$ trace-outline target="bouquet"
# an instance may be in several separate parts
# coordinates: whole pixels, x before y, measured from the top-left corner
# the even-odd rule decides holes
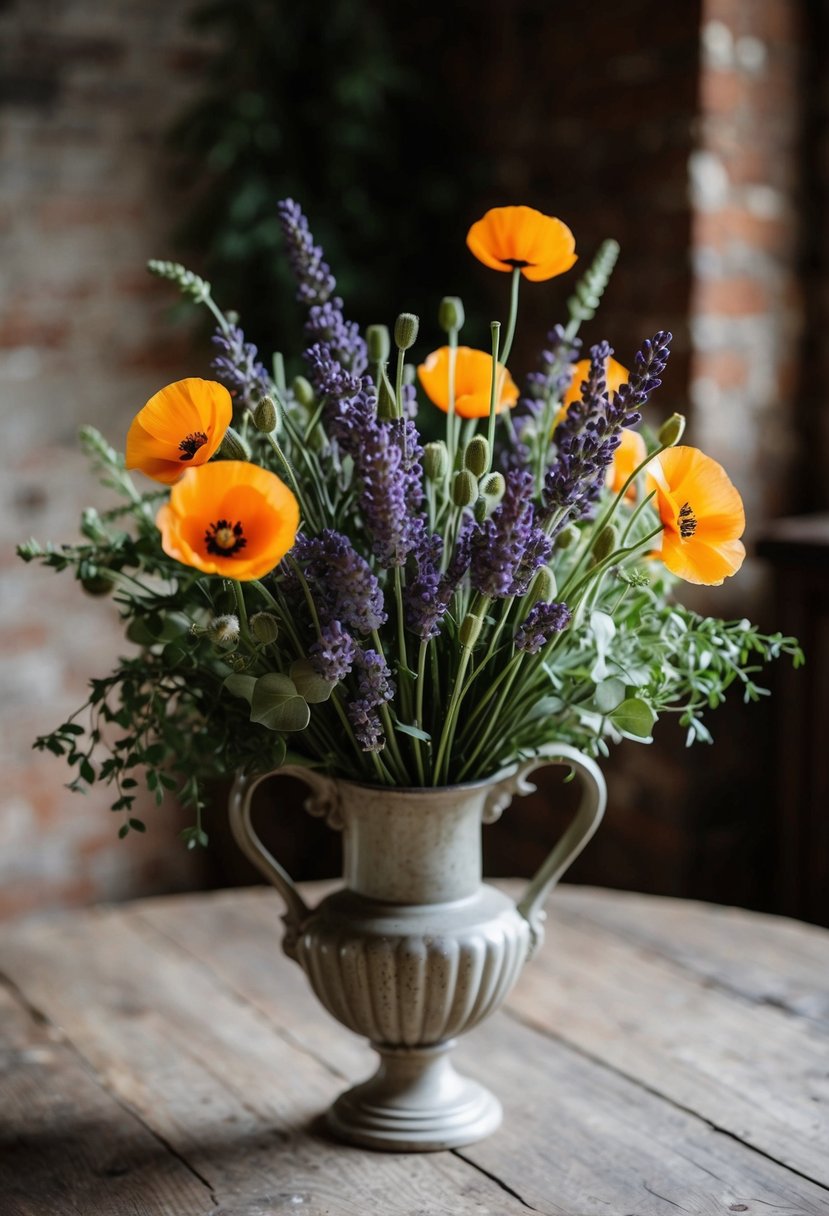
[[[266,772],[290,761],[373,786],[427,787],[479,781],[557,742],[597,755],[624,738],[648,744],[659,715],[676,714],[690,744],[711,739],[703,718],[736,682],[749,702],[764,694],[753,678],[764,661],[785,653],[803,659],[794,639],[762,634],[746,620],[722,621],[698,614],[672,599],[677,580],[713,586],[737,572],[743,560],[744,513],[739,494],[718,462],[681,441],[685,420],[675,413],[656,430],[639,426],[669,358],[671,334],[659,331],[622,365],[604,340],[583,351],[578,331],[594,315],[617,258],[618,245],[606,240],[572,291],[565,323],[552,328],[538,364],[519,387],[508,369],[521,293],[572,269],[576,261],[574,237],[564,222],[522,205],[494,208],[468,230],[470,253],[511,282],[506,326],[493,321],[486,349],[461,344],[465,313],[460,298],[444,297],[429,342],[436,348],[416,366],[408,355],[420,335],[418,317],[407,313],[363,333],[346,316],[333,276],[296,202],[278,205],[285,246],[306,318],[302,373],[288,381],[281,352],[266,366],[232,314],[221,312],[206,281],[175,263],[151,262],[148,269],[209,310],[215,321],[213,379],[187,378],[159,390],[133,418],[123,456],[90,427],[80,436],[99,476],[121,499],[110,511],[84,511],[78,545],[20,545],[21,557],[74,573],[87,593],[114,594],[132,649],[111,674],[93,679],[87,704],[34,746],[64,756],[75,770],[73,790],[101,781],[113,785],[122,836],[145,827],[132,810],[141,776],[160,803],[168,789],[194,808],[195,824],[184,833],[189,846],[207,843],[202,817],[205,783],[243,769]],[[423,444],[416,420],[439,410],[444,437]],[[136,486],[133,469],[156,484]]]

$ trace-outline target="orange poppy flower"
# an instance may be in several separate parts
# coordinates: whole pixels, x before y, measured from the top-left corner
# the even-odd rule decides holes
[[[489,416],[492,373],[492,356],[485,352],[460,345],[456,350],[455,373],[455,412],[462,418],[480,418]],[[429,399],[444,412],[449,412],[449,368],[450,348],[446,346],[431,353],[418,368],[418,378]],[[519,391],[505,365],[498,363],[498,398],[496,402],[496,414],[518,401]]]
[[[581,359],[574,364],[571,382],[563,398],[559,421],[573,403],[581,398],[581,385],[587,379],[590,369],[590,359]],[[611,356],[605,362],[605,377],[608,395],[612,396],[621,386],[629,380],[630,372]]]
[[[745,556],[745,548],[739,539],[745,528],[744,508],[739,494],[722,467],[715,461],[693,447],[679,446],[663,451],[649,467],[657,493],[656,503],[664,527],[661,554],[664,563],[674,574],[688,582],[705,585],[718,585],[740,568]]]
[[[207,574],[216,574],[242,581],[261,578],[272,570],[293,545],[299,523],[299,507],[294,494],[274,473],[248,462],[223,460],[187,470],[171,491],[169,501],[158,512],[156,522],[161,532],[162,549],[170,556]]]
[[[621,443],[615,450],[612,464],[607,470],[607,486],[614,495],[619,493],[627,480],[635,470],[647,457],[647,448],[641,433],[625,427],[621,434]],[[625,495],[626,501],[635,501],[637,494],[635,482],[631,484]],[[649,484],[648,491],[652,488]]]
[[[491,209],[469,229],[466,240],[467,245],[476,258],[490,268],[502,271],[520,269],[523,276],[531,281],[544,281],[570,270],[577,259],[573,234],[562,221],[526,206],[505,206]]]
[[[133,419],[126,439],[126,468],[139,470],[155,480],[168,484],[176,482],[188,468],[205,464],[216,452],[232,419],[232,402],[228,390],[219,383],[198,378],[188,378],[168,385],[153,396]]]

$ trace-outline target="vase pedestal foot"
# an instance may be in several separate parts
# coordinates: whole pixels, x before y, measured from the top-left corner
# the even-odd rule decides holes
[[[448,1056],[455,1040],[449,1041],[425,1048],[403,1048],[372,1044],[380,1057],[380,1065],[376,1074],[367,1081],[342,1094],[327,1113],[326,1122],[332,1133],[339,1139],[370,1148],[404,1152],[442,1150],[470,1144],[492,1134],[502,1122],[501,1104],[485,1087],[457,1073]]]

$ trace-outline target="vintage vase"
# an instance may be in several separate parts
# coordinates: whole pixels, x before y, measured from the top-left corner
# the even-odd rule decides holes
[[[370,1041],[381,1060],[375,1076],[341,1095],[327,1114],[328,1125],[338,1138],[373,1148],[406,1151],[438,1150],[471,1143],[492,1133],[501,1122],[501,1104],[484,1086],[457,1073],[449,1057],[456,1038],[498,1008],[543,938],[544,899],[593,834],[603,815],[606,797],[603,776],[594,761],[563,744],[502,771],[486,781],[441,788],[383,788],[332,779],[310,769],[288,766],[267,775],[237,776],[230,798],[230,821],[237,843],[280,893],[286,904],[283,949],[303,967],[318,999],[339,1022]],[[573,820],[517,904],[501,891],[481,881],[481,825],[495,821],[515,795],[533,792],[528,774],[548,763],[570,764],[581,780],[581,801]],[[311,788],[306,808],[343,832],[344,886],[310,909],[290,877],[263,844],[251,824],[251,797],[260,782],[279,776],[298,777]]]

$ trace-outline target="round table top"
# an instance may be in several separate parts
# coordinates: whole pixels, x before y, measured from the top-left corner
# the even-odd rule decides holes
[[[334,1144],[319,1127],[318,1116],[346,1085],[374,1071],[374,1053],[321,1010],[299,968],[280,953],[279,899],[265,888],[151,900],[28,921],[6,929],[0,944],[2,1043],[0,1209],[9,1216],[135,1214],[251,1216],[300,1212],[308,1216],[486,1216],[511,1216],[530,1211],[568,1216],[644,1216],[722,1213],[829,1214],[829,932],[787,920],[683,901],[565,885],[548,904],[547,939],[503,1009],[457,1044],[456,1063],[499,1095],[505,1123],[493,1137],[462,1150],[416,1155],[374,1153]],[[322,888],[305,888],[311,902]]]

